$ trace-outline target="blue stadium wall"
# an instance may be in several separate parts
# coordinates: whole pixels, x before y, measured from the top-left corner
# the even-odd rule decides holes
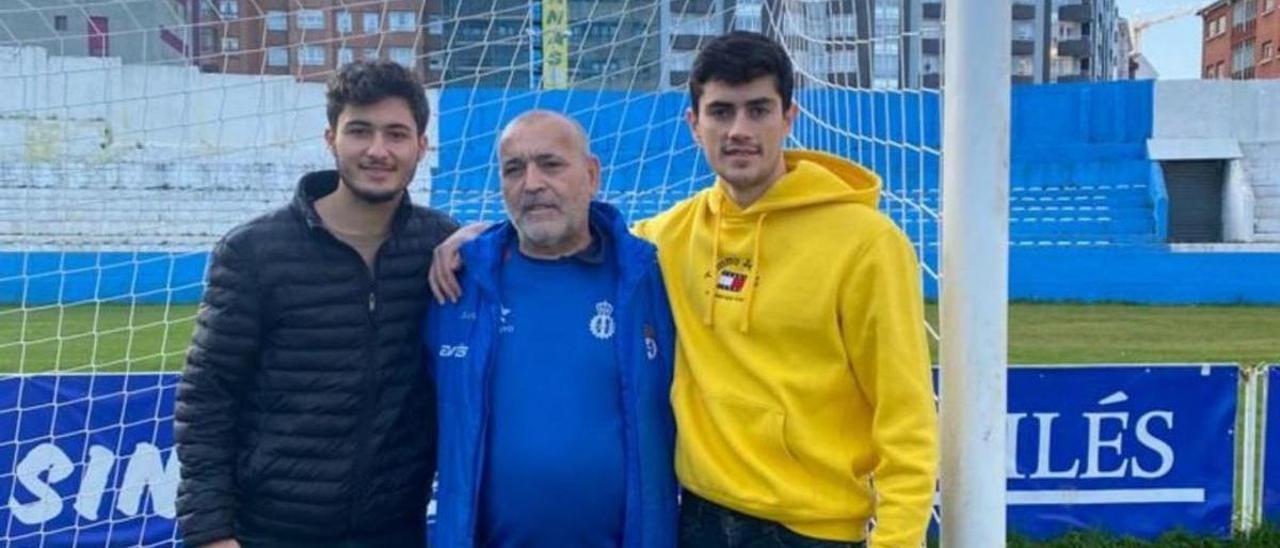
[[[1257,273],[1280,271],[1280,253],[1176,252],[1166,245],[1167,205],[1160,168],[1145,155],[1153,119],[1153,82],[1016,86],[1013,92],[1011,151],[1010,297],[1030,301],[1108,301],[1159,304],[1280,304],[1280,284],[1268,283]],[[622,91],[445,90],[440,96],[440,155],[430,195],[414,198],[448,210],[464,221],[500,218],[503,214],[493,159],[497,128],[519,113],[534,107],[569,112],[587,128],[604,168],[603,195],[635,220],[658,212],[712,182],[712,176],[684,124],[685,93],[633,94]],[[940,210],[939,186],[941,135],[940,97],[936,94],[803,90],[796,97],[806,111],[792,132],[805,146],[831,151],[871,167],[884,178],[883,210],[903,226],[928,264],[937,266],[938,223],[918,207]],[[70,252],[26,252],[0,251],[0,303],[33,305],[87,301],[189,303],[198,300],[206,253]],[[936,297],[938,287],[926,278],[926,293]]]

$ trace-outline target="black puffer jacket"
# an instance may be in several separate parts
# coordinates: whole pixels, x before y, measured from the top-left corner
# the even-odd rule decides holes
[[[325,230],[312,204],[337,186],[336,171],[304,175],[292,204],[233,229],[216,245],[192,343],[177,392],[175,436],[182,478],[177,495],[178,524],[188,547],[239,535],[296,540],[357,538],[422,526],[435,467],[435,403],[423,364],[420,333],[429,295],[426,277],[433,248],[457,227],[443,214],[409,204],[407,195],[395,215],[389,237],[377,254],[373,279],[359,254]]]

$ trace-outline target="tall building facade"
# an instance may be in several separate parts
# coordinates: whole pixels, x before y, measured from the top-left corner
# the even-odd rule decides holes
[[[784,37],[804,75],[840,84],[874,88],[937,87],[942,85],[945,16],[943,0],[759,0],[739,3],[739,11],[755,10],[763,14],[764,27]],[[1125,79],[1129,77],[1129,44],[1115,0],[1006,0],[1011,2],[1011,79],[1013,83],[1044,83]],[[743,21],[756,21],[757,17],[738,15],[739,28]],[[769,17],[771,11],[782,15]]]
[[[662,28],[660,2],[650,0],[602,2],[578,0],[425,0],[425,11],[430,21],[439,21],[440,33],[431,33],[428,43],[427,65],[439,85],[508,87],[642,88],[654,88],[662,79],[660,52],[665,41],[657,29]]]
[[[356,59],[386,58],[411,66],[432,86],[535,88],[671,89],[685,85],[696,53],[706,41],[731,29],[754,29],[784,41],[803,81],[878,89],[942,86],[945,17],[943,0],[155,0],[50,0],[49,8],[0,10],[0,26],[9,29],[15,43],[52,45],[52,53],[120,56],[127,62],[188,61],[209,72],[291,75],[303,81],[322,81],[340,65]],[[1011,2],[1011,79],[1016,84],[1124,79],[1130,74],[1125,27],[1113,0],[992,0]],[[1276,0],[1224,0],[1214,5],[1257,5],[1258,22],[1242,27],[1257,35]],[[125,22],[150,29],[136,32],[117,32]],[[58,35],[58,29],[85,26],[89,30]],[[1260,54],[1276,48],[1259,41],[1255,50]],[[97,15],[108,8],[131,13]],[[0,0],[0,6],[9,3],[28,5],[22,0]]]
[[[0,46],[34,46],[46,49],[51,56],[117,57],[128,63],[185,63],[188,53],[185,35],[189,16],[186,3],[169,0],[115,0],[108,2],[97,0],[0,0]]]
[[[1094,81],[1128,79],[1131,73],[1128,60],[1130,47],[1124,20],[1120,16],[1114,0],[1012,0],[1011,20],[1011,81],[1016,84]],[[925,38],[922,86],[935,87],[941,83],[940,51],[944,50],[942,32],[943,22],[942,1],[925,2],[920,34]]]
[[[425,77],[431,76],[423,61],[429,25],[424,23],[422,0],[343,1],[338,0],[200,0],[200,9],[192,16],[192,60],[204,70],[214,72],[292,75],[304,81],[324,80],[339,66],[356,59],[389,59],[413,68]]]
[[[1217,0],[1198,12],[1203,21],[1202,76],[1207,79],[1269,79],[1280,78],[1280,10],[1280,0]]]

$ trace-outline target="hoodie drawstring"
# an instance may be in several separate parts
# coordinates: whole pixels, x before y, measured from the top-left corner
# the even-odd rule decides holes
[[[719,279],[720,274],[717,268],[719,247],[721,231],[721,216],[713,214],[715,226],[713,234],[713,243],[711,257],[709,282],[708,287],[708,303],[704,313],[703,323],[707,326],[714,326],[714,311],[717,298]],[[709,205],[706,209],[710,211]]]
[[[755,292],[757,286],[761,259],[760,253],[763,225],[768,212],[763,212],[758,215],[753,233],[753,244],[751,260],[751,266],[747,274],[747,283],[745,288],[744,307],[743,314],[739,328],[742,333],[749,333]],[[722,229],[722,215],[711,213],[713,217],[714,227],[708,289],[708,302],[704,311],[703,322],[706,326],[714,326],[714,317],[719,286],[720,273],[717,268],[719,257],[719,251]],[[719,197],[719,206],[723,207],[723,197]],[[712,208],[708,207],[707,212]]]
[[[751,262],[751,268],[749,269],[743,313],[740,327],[740,331],[744,333],[749,332],[755,289],[759,282],[760,260],[760,243],[763,238],[762,230],[764,222],[769,212],[763,212],[758,216],[754,232],[754,238]]]

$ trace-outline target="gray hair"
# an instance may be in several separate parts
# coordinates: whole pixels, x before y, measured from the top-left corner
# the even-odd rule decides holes
[[[578,121],[564,113],[547,109],[532,109],[518,115],[504,126],[500,132],[497,141],[497,146],[494,147],[495,155],[499,152],[502,141],[516,128],[522,125],[543,120],[555,120],[566,124],[569,128],[584,157],[592,157],[586,131]]]

